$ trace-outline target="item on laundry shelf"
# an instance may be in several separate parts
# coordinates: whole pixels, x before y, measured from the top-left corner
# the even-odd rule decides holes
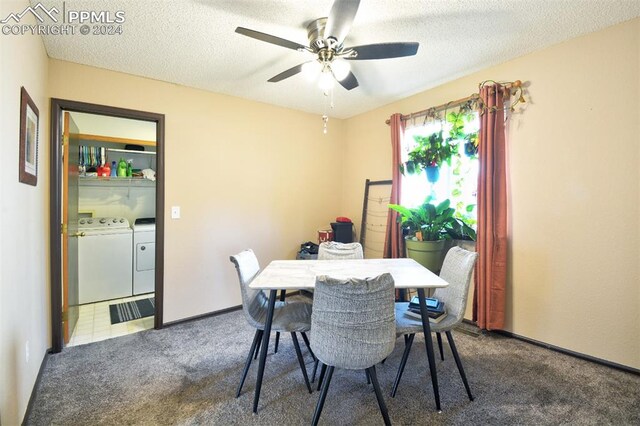
[[[127,175],[127,164],[123,158],[122,157],[119,161],[117,169],[117,176],[120,177],[126,177]]]
[[[127,177],[131,177],[133,176],[133,172],[132,159],[129,159],[127,164],[126,173]]]
[[[100,167],[99,169],[101,169],[101,173],[99,173],[99,176],[106,177],[110,176],[111,172],[110,166],[108,164],[104,164],[106,165]]]
[[[111,163],[110,176],[112,177],[116,177],[117,175],[117,165],[116,161],[112,161]]]
[[[346,217],[337,217],[336,220],[336,222],[343,223],[352,223],[352,220]]]
[[[143,177],[152,181],[155,181],[156,179],[156,174],[154,170],[150,169],[143,169],[142,171]]]

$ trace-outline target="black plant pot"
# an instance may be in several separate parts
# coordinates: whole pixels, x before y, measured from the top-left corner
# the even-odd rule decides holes
[[[478,147],[473,144],[472,142],[468,141],[464,143],[464,151],[467,156],[471,158],[477,156],[478,151]]]

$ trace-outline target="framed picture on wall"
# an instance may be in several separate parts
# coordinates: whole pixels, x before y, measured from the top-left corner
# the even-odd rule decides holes
[[[38,140],[39,118],[39,113],[38,109],[24,87],[21,87],[20,124],[19,159],[19,181],[36,187],[37,183]]]

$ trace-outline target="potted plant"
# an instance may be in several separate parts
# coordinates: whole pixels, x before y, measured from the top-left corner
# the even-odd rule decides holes
[[[409,208],[392,203],[388,207],[400,214],[399,220],[403,227],[407,228],[409,233],[405,239],[408,256],[435,273],[439,272],[442,265],[445,245],[445,241],[459,234],[475,240],[475,231],[462,220],[455,217],[455,209],[451,207],[448,199],[437,205],[431,204],[431,197],[427,197],[423,204],[415,208]]]
[[[439,174],[439,167],[446,162],[450,165],[452,156],[457,153],[457,144],[452,144],[449,139],[444,140],[442,130],[427,136],[422,136],[418,135],[414,136],[417,146],[408,154],[409,158],[405,165],[400,167],[402,172],[406,171],[411,174],[419,173],[423,170],[426,170],[428,180],[432,183],[438,182]]]
[[[478,143],[479,141],[477,132],[466,135],[465,138],[464,151],[467,156],[471,158],[476,158],[478,151]]]
[[[449,142],[459,140],[464,141],[464,152],[468,157],[473,158],[477,155],[478,149],[478,132],[466,133],[464,129],[465,123],[472,119],[472,115],[465,109],[462,109],[458,112],[452,112],[446,115],[446,120],[450,123],[451,127],[449,131]]]

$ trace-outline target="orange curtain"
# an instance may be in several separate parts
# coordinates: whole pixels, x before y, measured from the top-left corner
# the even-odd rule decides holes
[[[401,114],[397,113],[391,116],[390,120],[392,155],[392,185],[390,199],[390,203],[399,205],[401,196],[401,183],[402,175],[399,168],[401,161],[401,142],[404,131],[404,123],[401,119]],[[383,258],[405,258],[402,237],[402,231],[398,220],[398,213],[389,209],[386,229]],[[396,290],[396,299],[400,300],[404,299],[404,291]]]
[[[506,148],[504,118],[504,96],[506,90],[502,85],[482,86],[480,96],[484,104],[481,113],[478,156],[480,167],[478,182],[478,194],[477,252],[479,256],[475,271],[475,288],[473,304],[473,318],[479,328],[491,330],[504,328],[505,312],[507,261],[507,192],[506,169]]]

